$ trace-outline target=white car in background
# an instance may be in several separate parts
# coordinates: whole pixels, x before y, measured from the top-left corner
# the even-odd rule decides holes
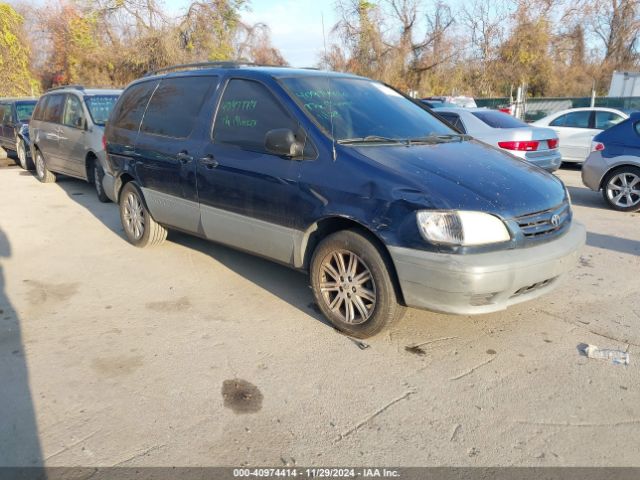
[[[590,153],[593,137],[599,133],[621,122],[630,116],[626,113],[616,109],[600,107],[592,108],[577,108],[555,112],[531,124],[535,126],[552,128],[556,133],[560,141],[560,151],[563,162],[583,163]]]
[[[507,151],[513,155],[551,172],[559,168],[561,161],[557,135],[552,129],[546,128],[533,127],[503,112],[481,108],[469,109],[446,107],[433,109],[439,115],[463,132],[483,142]]]

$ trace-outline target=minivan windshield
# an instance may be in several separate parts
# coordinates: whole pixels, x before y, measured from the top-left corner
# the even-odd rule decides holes
[[[462,137],[424,109],[383,84],[365,79],[315,76],[313,77],[293,77],[281,79],[282,84],[298,102],[309,116],[321,127],[328,136],[343,144],[354,143],[440,142],[451,141],[460,141]]]
[[[108,119],[109,116],[119,96],[115,95],[94,95],[92,96],[86,96],[85,99],[86,104],[92,118],[94,124],[99,125],[104,125]]]
[[[16,102],[16,109],[18,122],[25,122],[30,119],[37,102],[35,101],[31,101],[27,102]]]

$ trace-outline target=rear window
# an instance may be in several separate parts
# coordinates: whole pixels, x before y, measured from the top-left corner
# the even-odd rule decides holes
[[[55,95],[51,95],[49,98],[44,111],[42,120],[45,121],[55,123],[60,123],[62,115],[64,104],[65,94],[57,94]]]
[[[114,127],[128,130],[138,130],[141,121],[150,98],[159,81],[150,81],[137,84],[130,87],[124,92],[121,99],[118,103],[112,119],[112,124]]]
[[[528,125],[524,122],[508,114],[497,111],[473,111],[472,114],[490,127],[495,128],[505,129],[527,127]]]
[[[16,108],[18,120],[20,122],[24,122],[30,119],[32,115],[35,108],[37,102],[20,102],[16,103]]]
[[[99,125],[104,125],[108,119],[111,112],[117,101],[118,97],[117,95],[94,95],[94,96],[85,96],[85,103],[88,109],[94,124]]]

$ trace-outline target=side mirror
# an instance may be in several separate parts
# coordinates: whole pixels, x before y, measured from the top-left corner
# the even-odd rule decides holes
[[[304,146],[301,142],[297,141],[293,132],[289,129],[274,129],[267,132],[265,136],[265,147],[268,152],[273,154],[292,158],[299,157],[303,155]]]

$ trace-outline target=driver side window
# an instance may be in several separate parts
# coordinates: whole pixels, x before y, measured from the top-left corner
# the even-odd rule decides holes
[[[63,118],[63,125],[77,128],[81,128],[83,125],[83,119],[84,117],[82,107],[79,99],[74,95],[70,94],[66,96]]]

